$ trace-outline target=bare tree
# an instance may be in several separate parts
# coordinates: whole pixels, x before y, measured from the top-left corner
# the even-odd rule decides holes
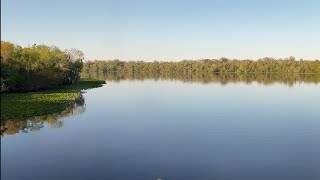
[[[66,52],[67,55],[69,60],[73,62],[75,61],[79,61],[78,60],[82,62],[83,58],[84,60],[84,55],[82,51],[81,51],[77,49],[73,48],[71,49],[67,49]]]

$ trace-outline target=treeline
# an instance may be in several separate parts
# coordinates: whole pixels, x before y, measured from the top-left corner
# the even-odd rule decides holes
[[[80,75],[83,65],[82,61],[83,59],[83,53],[76,49],[71,49],[63,51],[54,46],[39,45],[35,45],[28,47],[23,47],[7,42],[1,41],[1,92],[19,92],[34,91],[51,88],[58,85],[75,83],[80,79]]]
[[[239,74],[254,73],[280,73],[313,74],[320,73],[320,61],[316,60],[315,61],[303,60],[296,60],[292,57],[285,59],[264,58],[256,61],[248,60],[231,60],[224,58],[217,60],[213,59],[195,60],[197,61],[189,60],[185,60],[178,62],[160,62],[156,61],[152,62],[136,61],[130,61],[128,62],[116,60],[103,61],[99,60],[91,61],[84,63],[83,71],[87,73],[92,72],[105,72],[103,73],[117,72],[124,73],[131,72],[129,73],[146,72],[164,74],[180,73],[184,74],[201,73],[235,73]]]

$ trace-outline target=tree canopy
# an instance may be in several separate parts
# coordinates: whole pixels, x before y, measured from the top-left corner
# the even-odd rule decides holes
[[[21,92],[28,91],[33,91],[51,88],[57,85],[66,84],[72,84],[80,79],[80,73],[83,65],[82,61],[83,59],[83,54],[80,50],[72,49],[63,51],[54,46],[40,45],[35,45],[28,47],[23,47],[7,42],[1,41],[1,92],[10,92],[17,91]]]
[[[250,60],[230,60],[226,58],[222,58],[218,60],[214,59],[192,60],[185,60],[177,62],[171,62],[167,61],[161,62],[156,61],[152,62],[136,61],[130,61],[110,60],[106,61],[100,60],[91,61],[84,63],[84,72],[129,72],[133,73],[142,72],[146,72],[163,74],[178,73],[182,74],[195,73],[234,73],[238,74],[257,73],[280,73],[313,74],[320,73],[320,62],[317,60],[313,61],[307,60],[297,60],[293,57],[288,58],[284,59],[276,59],[266,57],[268,58],[263,58],[256,61]]]

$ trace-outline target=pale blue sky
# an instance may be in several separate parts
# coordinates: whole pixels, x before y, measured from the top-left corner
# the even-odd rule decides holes
[[[62,48],[77,48],[83,51],[87,59],[110,59],[133,60],[174,60],[229,57],[227,58],[248,58],[255,59],[266,56],[279,57],[295,56],[297,58],[320,59],[320,0],[314,0],[170,0],[1,0],[1,40],[13,42],[25,46],[36,43],[41,44],[56,45]]]

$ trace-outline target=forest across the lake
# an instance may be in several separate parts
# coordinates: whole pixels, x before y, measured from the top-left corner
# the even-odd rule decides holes
[[[104,80],[106,79],[114,81],[126,79],[176,79],[184,81],[203,82],[201,83],[217,82],[224,84],[231,82],[244,82],[248,83],[255,82],[266,84],[277,82],[285,83],[292,86],[295,82],[320,83],[320,60],[306,60],[300,59],[298,60],[293,57],[282,59],[277,59],[269,57],[256,60],[245,60],[229,59],[225,58],[217,59],[185,60],[176,62],[170,61],[156,61],[152,62],[138,61],[102,60],[97,60],[84,62],[81,76],[83,77]]]
[[[230,73],[243,74],[252,73],[271,74],[275,73],[282,74],[316,74],[320,73],[320,60],[306,60],[300,59],[298,60],[293,57],[282,59],[277,59],[268,57],[256,60],[242,60],[222,58],[220,59],[185,60],[176,62],[170,61],[157,61],[151,62],[139,61],[101,60],[88,61],[83,64],[83,72],[87,73],[92,72],[103,72],[138,73],[150,73],[169,74],[176,73],[174,74],[210,73],[208,74],[217,73]]]

